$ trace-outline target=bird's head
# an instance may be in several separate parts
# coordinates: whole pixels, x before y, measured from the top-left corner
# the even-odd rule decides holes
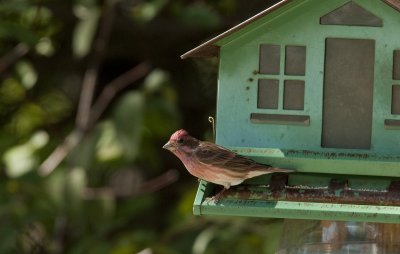
[[[194,148],[198,146],[199,142],[200,141],[196,139],[189,135],[187,131],[183,129],[181,129],[172,134],[169,140],[163,147],[163,148],[175,153],[178,151],[186,152],[187,153],[191,152]]]

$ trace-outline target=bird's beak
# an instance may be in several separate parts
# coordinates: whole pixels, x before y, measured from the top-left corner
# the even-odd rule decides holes
[[[171,150],[171,149],[173,146],[174,145],[169,142],[167,142],[162,148],[167,150]]]

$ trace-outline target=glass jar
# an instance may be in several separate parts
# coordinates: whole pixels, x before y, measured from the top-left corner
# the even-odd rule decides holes
[[[365,222],[354,222],[307,220],[296,220],[285,220],[278,254],[356,254],[360,253],[373,254],[395,254],[400,253],[400,224],[385,224]]]

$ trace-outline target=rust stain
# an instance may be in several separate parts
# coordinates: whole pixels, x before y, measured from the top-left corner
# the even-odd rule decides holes
[[[232,187],[223,193],[222,198],[246,200],[281,201],[310,202],[342,204],[373,205],[400,206],[400,181],[392,181],[386,190],[351,189],[348,185],[348,180],[342,180],[332,179],[327,186],[323,187],[297,186],[291,186],[287,185],[288,181],[287,175],[283,174],[275,174],[271,178],[271,183],[266,186],[241,185]]]
[[[346,158],[359,159],[367,159],[371,156],[368,154],[347,153],[341,152],[338,153],[334,152],[322,152],[307,150],[289,150],[285,152],[286,155],[293,156],[303,156],[308,157],[312,156],[317,157],[324,157],[328,159]]]

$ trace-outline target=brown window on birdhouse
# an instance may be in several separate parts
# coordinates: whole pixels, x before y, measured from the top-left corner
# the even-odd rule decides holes
[[[279,80],[273,79],[260,79],[258,83],[258,97],[257,106],[258,108],[267,109],[276,109],[278,108],[279,88]]]
[[[280,45],[263,44],[261,45],[260,46],[260,53],[259,66],[260,72],[261,74],[265,74],[278,75],[280,72]]]
[[[325,46],[325,63],[323,93],[323,110],[322,139],[321,147],[330,148],[367,149],[371,149],[371,144],[373,105],[374,76],[375,62],[375,40],[364,39],[327,38]]]
[[[306,47],[304,46],[286,46],[285,51],[285,75],[305,76],[306,56]]]
[[[279,124],[286,125],[293,124],[310,125],[310,116],[304,116],[295,115],[289,110],[304,110],[305,100],[305,83],[306,57],[306,47],[302,45],[285,45],[261,44],[259,54],[259,72],[254,74],[258,76],[257,108],[270,110],[269,112],[261,113],[252,113],[250,119],[253,123]]]
[[[393,56],[393,79],[396,80],[400,80],[400,50],[395,50]]]
[[[365,9],[353,1],[351,1],[321,17],[320,22],[321,25],[334,25],[355,26],[383,27],[383,23],[382,19]]]
[[[285,80],[284,85],[284,94],[283,109],[288,110],[303,110],[304,108],[304,81],[300,80]]]
[[[392,88],[392,102],[391,113],[394,114],[400,114],[400,85],[393,85]]]

